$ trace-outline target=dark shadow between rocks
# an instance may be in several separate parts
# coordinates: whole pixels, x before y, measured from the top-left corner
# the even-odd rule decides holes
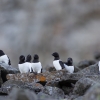
[[[40,81],[36,83],[39,83],[44,86],[45,86],[47,82],[45,81]]]
[[[0,93],[0,96],[7,96],[9,94],[5,93]]]
[[[65,80],[67,81],[64,80],[59,82],[58,83],[58,88],[60,88],[64,91],[65,95],[70,95],[68,94],[72,93],[73,90],[75,85],[78,80]]]
[[[9,73],[5,70],[1,70],[1,76],[3,83],[7,81],[6,75]]]

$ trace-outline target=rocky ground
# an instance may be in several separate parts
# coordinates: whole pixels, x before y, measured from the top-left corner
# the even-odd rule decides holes
[[[0,100],[100,100],[100,76],[97,62],[95,61],[81,61],[83,62],[79,62],[77,66],[75,66],[75,72],[72,74],[68,73],[65,69],[58,71],[57,71],[52,67],[50,67],[49,69],[42,71],[44,72],[36,75],[32,73],[23,74],[19,73],[19,72],[17,69],[10,66],[5,65],[4,63],[0,63]]]

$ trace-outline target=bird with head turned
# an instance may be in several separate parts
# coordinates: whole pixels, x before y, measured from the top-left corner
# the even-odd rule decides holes
[[[65,68],[64,64],[60,59],[59,54],[56,52],[55,52],[51,55],[54,56],[53,66],[54,66],[56,70],[61,70]]]

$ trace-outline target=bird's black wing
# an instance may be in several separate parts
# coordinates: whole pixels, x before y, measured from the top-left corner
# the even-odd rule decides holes
[[[41,72],[42,74],[43,70],[41,67]]]
[[[8,64],[11,65],[11,62],[9,57],[8,56],[9,61]]]
[[[59,61],[60,64],[63,70],[65,68],[64,63],[61,61]]]
[[[33,69],[31,67],[31,72],[29,73],[33,73]]]

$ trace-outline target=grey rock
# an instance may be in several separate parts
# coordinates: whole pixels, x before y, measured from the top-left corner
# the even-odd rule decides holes
[[[74,73],[75,73],[81,70],[81,69],[76,66],[74,66]]]
[[[12,85],[22,86],[27,84],[21,81],[9,80],[7,81],[6,82],[2,84],[2,88],[4,87],[8,87]]]
[[[83,96],[80,96],[74,99],[75,100],[83,100]]]
[[[86,68],[85,68],[82,70],[76,73],[80,74],[93,75],[99,75],[99,68],[97,63],[95,64],[90,66]]]
[[[22,86],[26,86],[24,85],[26,84],[21,81],[7,80],[9,81],[4,82],[1,87],[0,92],[1,90],[1,93],[9,94],[14,87],[19,88],[24,87]]]
[[[43,100],[46,99],[44,100],[49,99],[55,99],[53,97],[48,94],[46,94],[42,92],[41,92],[37,94],[38,99],[41,100]]]
[[[1,78],[3,82],[7,81],[7,77],[6,79],[7,74],[15,74],[20,72],[15,68],[4,63],[0,63],[0,68]]]
[[[1,63],[0,61],[0,69],[4,69],[9,71],[13,71],[13,73],[20,72],[18,70],[10,65],[4,64],[6,63]]]
[[[48,70],[49,72],[56,71],[55,67],[49,67]]]
[[[51,96],[55,99],[55,98],[58,99],[63,99],[65,95],[64,96],[64,92],[60,89],[56,87],[45,86],[44,91],[43,89],[43,93],[47,94]]]
[[[96,62],[92,60],[86,60],[79,62],[77,66],[78,68],[83,69],[90,66],[90,65],[94,65]]]
[[[10,80],[6,81],[6,82],[2,84],[1,90],[4,90],[5,93],[9,94],[13,87],[19,88],[26,89],[33,91],[37,93],[43,90],[44,89],[42,85],[39,83],[26,83],[21,81]]]
[[[96,84],[90,88],[86,93],[83,98],[83,100],[100,100],[100,84]]]
[[[65,94],[70,95],[68,94],[72,93],[73,89],[73,87],[70,87],[62,86],[62,88],[61,88],[64,92]]]
[[[29,90],[25,89],[13,88],[7,99],[8,100],[38,100],[38,99],[35,93]]]
[[[77,95],[81,95],[80,96],[84,95],[87,90],[95,84],[96,84],[96,82],[88,78],[81,78],[81,79],[77,81],[73,90],[73,93]]]
[[[0,88],[0,94],[1,96],[6,95],[8,95],[10,93],[11,89],[11,87],[7,87],[5,88]]]
[[[3,96],[0,96],[0,100],[6,100],[8,99]]]
[[[8,80],[15,80],[18,81],[18,80],[23,82],[33,83],[33,82],[46,82],[46,78],[47,76],[46,77],[43,75],[43,73],[40,73],[36,75],[36,74],[33,73],[17,73],[17,74],[9,74],[6,76]],[[47,75],[47,74],[46,75]]]

